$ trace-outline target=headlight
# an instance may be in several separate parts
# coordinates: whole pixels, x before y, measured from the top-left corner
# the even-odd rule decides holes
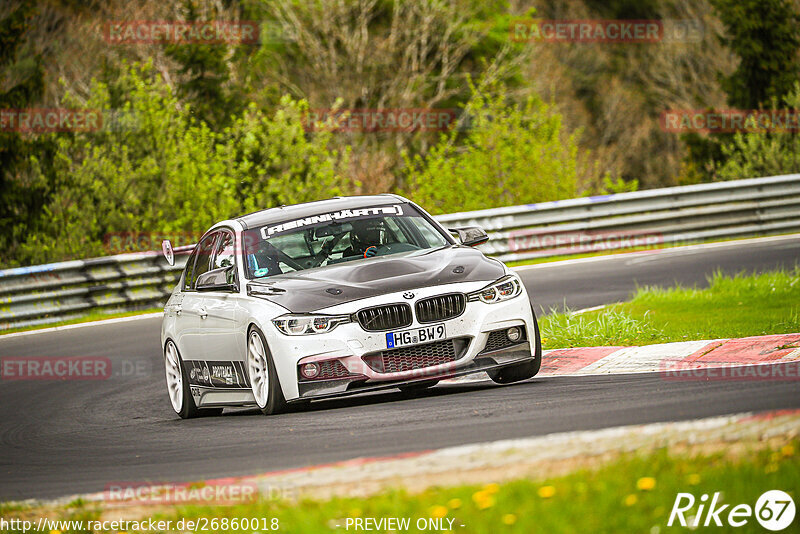
[[[507,275],[486,287],[472,293],[468,294],[468,301],[478,301],[488,303],[493,303],[507,300],[518,296],[522,291],[522,286],[518,278],[513,275]]]
[[[350,322],[350,315],[338,315],[304,314],[300,315],[290,314],[278,317],[271,322],[283,333],[287,335],[298,335],[317,334],[329,332],[339,325]]]

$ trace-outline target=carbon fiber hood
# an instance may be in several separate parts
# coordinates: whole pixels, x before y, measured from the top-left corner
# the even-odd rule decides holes
[[[305,313],[352,301],[384,294],[443,284],[472,281],[483,281],[490,282],[504,276],[504,267],[499,261],[488,258],[475,249],[461,246],[451,246],[433,250],[428,250],[355,261],[251,281],[247,283],[259,293],[259,297],[264,298],[284,307],[295,313]]]

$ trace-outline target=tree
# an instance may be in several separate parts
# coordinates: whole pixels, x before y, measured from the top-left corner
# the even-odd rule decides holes
[[[721,81],[731,107],[743,109],[755,109],[776,100],[785,104],[785,98],[798,78],[798,51],[800,47],[800,17],[789,0],[710,0],[726,28],[726,35],[721,39],[740,59],[739,65],[731,75],[722,77]]]
[[[800,49],[800,33],[796,30],[800,24],[800,17],[789,0],[710,0],[725,27],[726,33],[720,40],[739,57],[739,63],[733,73],[727,76],[720,74],[720,82],[726,94],[728,105],[734,109],[757,109],[771,104],[781,106],[785,105],[790,92],[800,73],[799,53]],[[696,134],[688,134],[683,137],[688,149],[688,167],[694,169],[705,180],[717,180],[744,177],[738,173],[746,168],[756,171],[758,166],[739,167],[740,162],[752,158],[754,154],[736,154],[739,149],[750,150],[756,138],[745,135],[734,137],[729,132],[702,137]],[[769,146],[775,149],[784,145],[780,138],[769,141]],[[732,160],[731,166],[727,162],[728,158]],[[756,144],[762,144],[766,137]],[[746,177],[762,176],[754,174]]]
[[[719,177],[724,180],[738,179],[762,176],[770,176],[800,172],[800,140],[795,123],[794,128],[787,131],[766,133],[757,131],[736,133],[730,142],[723,144],[721,150],[724,157],[724,162],[718,172]],[[800,114],[800,83],[795,83],[794,89],[785,98],[787,106],[796,111],[796,117]]]
[[[201,119],[215,129],[217,125],[224,126],[228,124],[231,116],[242,111],[244,99],[239,87],[230,83],[231,73],[230,61],[236,47],[226,43],[211,44],[207,43],[182,43],[165,45],[166,56],[178,62],[178,96],[191,104],[197,118]],[[189,0],[184,0],[183,5],[187,22],[213,22],[215,18],[213,12],[211,18],[201,15],[195,3]]]
[[[15,131],[10,126],[0,128],[0,243],[5,257],[13,257],[21,240],[35,229],[48,191],[47,181],[43,178],[35,179],[29,174],[27,164],[30,157],[39,153],[39,160],[45,160],[50,147],[38,138]],[[9,87],[5,92],[0,92],[0,111],[26,108],[37,103],[44,93],[44,76],[40,57],[27,46],[26,35],[31,27],[31,18],[36,10],[30,3],[22,3],[0,22],[0,87]]]
[[[45,205],[42,229],[24,243],[21,257],[24,262],[35,263],[108,254],[104,246],[110,236],[135,232],[163,235],[199,235],[217,221],[247,212],[279,205],[320,199],[347,192],[347,155],[328,150],[326,135],[306,134],[302,119],[308,104],[285,97],[272,116],[249,106],[244,114],[233,117],[231,126],[218,133],[193,115],[191,107],[181,103],[171,89],[159,77],[150,64],[125,66],[113,87],[94,80],[86,108],[109,110],[113,93],[125,95],[119,103],[123,123],[96,131],[52,135],[57,146],[55,170],[60,179],[50,201]],[[65,106],[73,105],[72,95],[65,96]]]
[[[460,133],[457,129],[442,138],[425,157],[406,158],[407,170],[408,195],[435,213],[448,213],[577,197],[577,180],[578,158],[577,135],[563,133],[561,116],[539,98],[531,96],[521,107],[507,102],[502,90],[494,91],[497,96],[484,96],[476,92],[473,85],[474,95],[465,110],[467,132],[465,138],[457,142]]]
[[[508,0],[428,0],[421,2],[394,0],[312,0],[307,2],[276,0],[258,3],[267,30],[260,51],[251,58],[252,72],[267,84],[261,96],[267,102],[274,98],[276,86],[297,98],[307,99],[314,108],[329,109],[339,102],[342,109],[452,109],[463,106],[470,96],[465,77],[477,71],[484,77],[507,81],[513,76],[515,63],[525,45],[509,42]],[[393,169],[401,165],[400,151],[423,152],[436,136],[428,132],[385,132],[364,134],[357,132],[338,132],[336,139],[338,146],[353,146],[352,175],[362,182],[364,193],[385,192],[402,185]]]

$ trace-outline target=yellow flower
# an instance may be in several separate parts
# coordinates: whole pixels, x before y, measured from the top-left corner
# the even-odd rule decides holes
[[[624,504],[629,507],[634,505],[637,503],[638,499],[636,495],[634,494],[628,494],[624,500]]]
[[[355,509],[351,509],[349,513],[349,517],[351,517],[355,518],[360,517],[362,513],[361,509],[357,508],[353,508]]]
[[[784,456],[789,457],[794,455],[795,451],[794,446],[790,444],[787,444],[781,448],[781,452]]]
[[[441,518],[446,516],[448,511],[447,507],[439,505],[435,505],[430,510],[430,516],[433,518]]]
[[[51,529],[50,534],[61,534],[61,531],[57,530],[52,530]]]
[[[462,502],[459,498],[455,498],[448,501],[447,506],[451,509],[458,509],[462,506]]]
[[[502,518],[502,522],[507,525],[512,525],[516,522],[517,518],[514,514],[504,514]]]
[[[656,480],[652,477],[643,477],[638,479],[637,484],[637,489],[644,491],[649,491],[653,489],[656,484]]]
[[[697,474],[690,474],[687,479],[688,484],[693,485],[697,485],[700,483],[701,479],[699,475]]]
[[[778,465],[774,463],[770,463],[765,469],[765,473],[768,474],[774,473],[778,471],[779,469]]]
[[[494,483],[491,483],[484,486],[483,491],[491,495],[492,494],[496,494],[499,490],[500,488],[498,484]]]
[[[490,494],[485,491],[479,491],[473,494],[472,498],[477,507],[482,510],[492,507],[495,503],[494,498]]]
[[[556,492],[555,488],[552,486],[543,486],[538,489],[537,493],[538,493],[539,497],[546,499],[546,498],[550,498],[554,496]]]

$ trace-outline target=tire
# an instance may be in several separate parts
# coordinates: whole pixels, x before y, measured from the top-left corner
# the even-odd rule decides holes
[[[164,347],[165,367],[168,394],[173,409],[182,419],[186,419],[204,416],[218,415],[222,413],[222,408],[198,409],[191,394],[188,377],[184,368],[182,359],[176,345],[172,340],[168,340]]]
[[[398,387],[402,392],[408,394],[412,394],[420,392],[435,386],[440,382],[436,379]]]
[[[256,326],[252,326],[248,332],[247,345],[247,367],[252,390],[257,406],[266,415],[272,415],[287,411],[287,404],[283,395],[272,357],[262,332]]]
[[[534,359],[526,362],[488,371],[489,377],[495,382],[499,384],[508,384],[532,378],[538,373],[541,367],[542,357],[542,350],[537,318],[532,306],[531,308],[534,326],[534,336],[535,346]]]

